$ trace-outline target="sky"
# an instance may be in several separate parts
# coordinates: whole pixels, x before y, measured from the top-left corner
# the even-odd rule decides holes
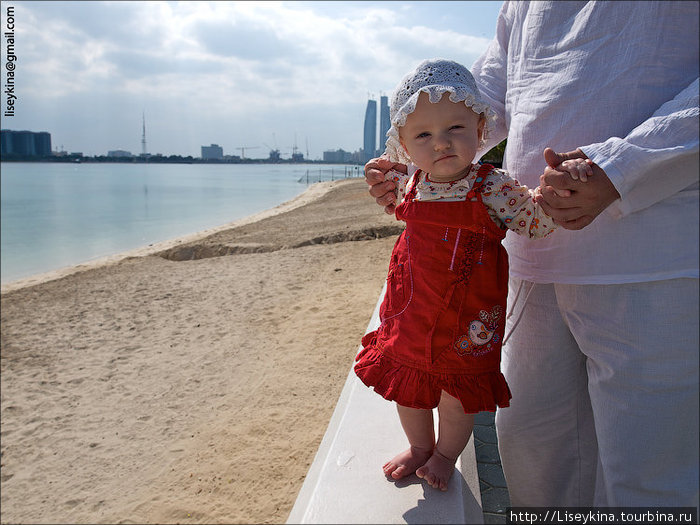
[[[469,68],[493,38],[501,1],[448,1],[264,2],[242,1],[188,2],[2,1],[2,34],[7,32],[7,7],[14,8],[15,99],[14,116],[2,116],[2,129],[51,132],[53,150],[99,155],[118,149],[141,153],[142,118],[145,114],[148,153],[200,157],[202,145],[219,144],[226,155],[242,155],[252,158],[267,158],[270,149],[280,149],[283,158],[289,158],[295,146],[309,159],[321,159],[323,151],[341,149],[352,152],[361,148],[366,100],[390,94],[399,80],[423,59],[440,57],[455,60]],[[2,113],[7,110],[7,35],[0,38],[2,53]]]

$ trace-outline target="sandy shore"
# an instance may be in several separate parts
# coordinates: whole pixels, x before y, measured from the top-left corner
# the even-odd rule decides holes
[[[3,287],[1,311],[2,356],[1,411],[2,420],[1,523],[284,523],[323,435],[386,276],[388,257],[401,225],[377,208],[360,179],[318,184],[292,202],[249,220],[112,258]]]

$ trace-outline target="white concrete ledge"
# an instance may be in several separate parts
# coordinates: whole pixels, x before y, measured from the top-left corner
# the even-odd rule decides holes
[[[473,437],[459,459],[447,492],[442,492],[431,487],[414,475],[395,482],[387,480],[380,466],[409,445],[401,428],[394,404],[386,401],[359,380],[351,369],[325,435],[286,523],[323,524],[397,524],[401,523],[416,524],[483,524],[483,516]],[[385,292],[383,288],[367,331],[375,330],[379,323],[379,308]]]

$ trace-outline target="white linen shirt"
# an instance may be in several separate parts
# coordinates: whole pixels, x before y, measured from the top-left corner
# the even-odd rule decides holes
[[[509,233],[504,243],[508,251],[512,275],[529,281],[580,284],[603,284],[647,281],[683,277],[698,277],[698,192],[698,61],[698,2],[585,2],[505,2],[498,17],[496,36],[485,53],[473,64],[472,71],[486,100],[498,116],[498,125],[481,154],[508,136],[503,166],[512,176],[531,188],[537,186],[544,169],[543,149],[548,146],[561,153],[579,148],[606,172],[621,196],[582,231],[560,229],[536,243]]]

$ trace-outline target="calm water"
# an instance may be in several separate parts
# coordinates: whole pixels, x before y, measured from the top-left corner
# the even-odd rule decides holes
[[[0,197],[1,258],[0,275],[3,283],[133,249],[221,225],[273,207],[298,195],[307,188],[306,175],[308,169],[309,183],[332,178],[343,178],[345,166],[293,165],[228,165],[124,164],[2,163]]]

